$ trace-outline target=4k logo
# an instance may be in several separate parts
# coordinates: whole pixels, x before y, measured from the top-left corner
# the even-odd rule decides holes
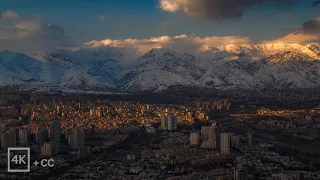
[[[30,148],[8,148],[8,172],[30,172]]]

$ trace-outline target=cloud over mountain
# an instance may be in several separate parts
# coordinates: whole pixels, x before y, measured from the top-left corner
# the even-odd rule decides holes
[[[11,51],[20,52],[28,54],[35,51],[54,51],[58,49],[71,49],[89,48],[112,47],[120,48],[128,50],[128,55],[141,55],[153,48],[160,48],[165,47],[182,52],[196,53],[206,51],[214,51],[215,47],[231,45],[239,46],[240,45],[251,45],[257,43],[252,40],[251,37],[243,36],[207,36],[203,37],[195,35],[188,35],[184,34],[176,36],[167,36],[167,35],[155,37],[136,39],[138,38],[118,39],[112,39],[94,40],[79,44],[80,45],[72,45],[66,36],[62,27],[58,25],[49,24],[39,17],[24,17],[13,11],[8,10],[1,13],[0,24],[0,49],[6,49]],[[294,33],[286,32],[289,33],[285,36],[275,40],[266,42],[269,43],[279,42],[286,43],[305,43],[318,41],[320,34],[320,18],[318,18],[313,20],[303,23],[301,27],[298,27]],[[192,5],[188,1],[176,0],[166,1],[170,4],[163,4],[169,11],[176,12],[181,10],[181,5],[171,4],[169,3],[178,2],[184,2],[182,5]],[[197,2],[207,2],[204,0],[194,1]],[[231,0],[226,0],[226,2],[231,2]]]
[[[20,16],[20,15],[10,10],[7,10],[1,13],[0,14],[0,19],[3,18],[19,18]]]
[[[304,23],[303,24],[303,29],[302,27],[303,33],[308,34],[315,35],[319,35],[320,33],[320,17],[319,17],[314,20],[308,21]]]
[[[285,4],[294,3],[298,0],[160,0],[160,8],[166,11],[171,12],[182,12],[188,15],[207,19],[214,20],[230,18],[240,18],[247,9],[254,5],[259,4],[271,3],[280,4]]]
[[[55,50],[55,49],[69,46],[69,43],[64,33],[63,28],[57,25],[47,24],[45,21],[38,17],[22,17],[17,13],[8,10],[2,14],[2,18],[0,20],[0,48],[7,49],[13,51],[27,53],[40,50],[46,51]]]
[[[303,23],[301,27],[296,30],[296,32],[291,33],[279,39],[270,42],[275,42],[294,43],[308,43],[318,41],[320,40],[320,17],[317,18]]]
[[[180,51],[191,52],[196,52],[200,50],[204,46],[209,46],[213,47],[220,46],[224,46],[229,44],[242,45],[251,43],[251,39],[249,37],[231,36],[227,36],[223,37],[219,36],[215,36],[201,37],[193,35],[189,36],[184,34],[179,36],[167,36],[153,37],[149,39],[132,39],[116,40],[108,39],[97,41],[96,40],[84,43],[84,48],[97,48],[105,46],[126,48],[129,49],[134,49],[141,54],[145,53],[151,49],[154,48],[168,47],[172,49],[176,49]]]

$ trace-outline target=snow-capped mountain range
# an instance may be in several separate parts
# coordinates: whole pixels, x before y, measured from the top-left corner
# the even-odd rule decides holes
[[[168,48],[153,49],[142,55],[135,54],[133,50],[129,52],[125,49],[110,47],[94,48],[85,48],[75,51],[60,50],[55,52],[36,52],[28,55],[7,51],[0,51],[0,85],[7,84],[20,85],[23,89],[42,90],[55,89],[88,90],[122,92],[158,91],[165,90],[171,86],[191,86],[222,89],[241,89],[272,88],[280,89],[289,88],[315,88],[320,86],[320,45],[316,43],[308,44],[309,45],[276,43],[270,44],[242,45],[244,46],[230,45],[222,47],[214,47],[204,46],[196,53],[178,52]]]

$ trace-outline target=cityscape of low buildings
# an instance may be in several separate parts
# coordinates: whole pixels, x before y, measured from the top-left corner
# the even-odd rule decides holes
[[[47,177],[53,179],[57,176],[61,179],[166,179],[232,179],[236,180],[283,179],[320,179],[318,160],[317,141],[320,121],[319,117],[320,109],[316,106],[308,110],[272,110],[262,109],[256,105],[241,105],[237,99],[194,100],[184,104],[156,104],[131,101],[123,101],[103,99],[83,100],[54,100],[44,98],[40,101],[34,96],[29,100],[24,100],[18,110],[21,114],[18,118],[2,116],[0,130],[1,137],[0,162],[4,162],[1,167],[6,167],[7,147],[30,147],[32,161],[41,158],[54,158],[55,166],[51,168],[42,168],[31,165],[31,171],[26,178],[23,174],[11,174],[0,168],[0,179],[30,179]],[[10,101],[6,99],[1,106],[7,106]],[[58,173],[54,178],[51,174],[52,169]],[[303,158],[310,158],[310,161],[304,161]]]

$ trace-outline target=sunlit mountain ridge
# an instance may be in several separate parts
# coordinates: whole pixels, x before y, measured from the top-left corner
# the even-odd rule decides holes
[[[44,87],[57,88],[121,92],[161,91],[173,86],[189,86],[223,89],[233,89],[242,88],[247,89],[262,88],[274,88],[278,89],[289,88],[314,88],[320,86],[320,46],[317,42],[305,45],[294,43],[269,43],[271,44],[237,45],[232,44],[225,46],[213,47],[207,46],[194,53],[185,52],[167,47],[157,47],[141,55],[132,50],[113,47],[85,48],[75,51],[60,50],[55,52],[36,52],[28,55],[7,51],[0,51],[0,84],[14,84],[22,86],[27,89],[31,88],[40,90]]]

